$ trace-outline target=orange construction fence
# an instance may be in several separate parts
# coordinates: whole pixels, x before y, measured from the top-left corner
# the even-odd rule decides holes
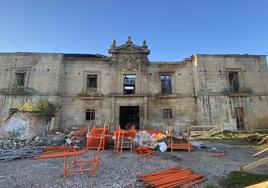
[[[118,126],[114,132],[114,151],[120,153],[122,153],[123,149],[130,149],[132,152],[133,148],[133,142],[136,132],[136,130],[135,129],[127,130],[122,129]]]

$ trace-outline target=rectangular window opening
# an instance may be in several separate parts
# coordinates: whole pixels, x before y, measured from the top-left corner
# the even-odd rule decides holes
[[[172,90],[171,79],[171,75],[161,75],[161,88],[162,94],[166,95],[168,94],[172,94]]]
[[[16,86],[21,86],[21,87],[25,86],[25,80],[26,72],[16,72],[15,75],[15,82]]]
[[[88,121],[95,120],[95,109],[86,109],[86,120]]]
[[[230,88],[232,92],[239,92],[239,83],[238,72],[229,72],[228,75],[229,80]]]
[[[96,93],[97,91],[97,75],[87,75],[87,93]]]
[[[163,109],[163,119],[172,119],[172,109]]]
[[[17,108],[10,108],[9,112],[9,116],[11,116],[19,111]]]
[[[134,74],[124,74],[123,77],[123,86],[124,94],[135,94],[135,89],[136,75]]]

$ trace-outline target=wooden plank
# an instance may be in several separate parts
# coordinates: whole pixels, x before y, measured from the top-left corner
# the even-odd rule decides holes
[[[241,168],[241,170],[246,171],[248,171],[254,168],[256,168],[256,167],[266,163],[268,163],[268,157],[264,157],[266,158],[263,158],[247,165]]]
[[[223,126],[221,125],[215,125],[213,126],[193,126],[189,127],[191,128],[191,134],[194,136],[211,136],[218,133],[223,133]],[[197,129],[203,129],[201,130],[195,130]],[[200,135],[195,135],[198,134]]]
[[[268,135],[258,143],[260,144],[264,142],[268,139]]]
[[[264,181],[266,182],[263,182],[252,185],[245,187],[246,188],[267,188],[268,186],[268,181]]]
[[[266,151],[268,151],[268,147],[260,151],[253,155],[251,156],[254,157]]]

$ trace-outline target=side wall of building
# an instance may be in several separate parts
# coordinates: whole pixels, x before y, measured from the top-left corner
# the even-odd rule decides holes
[[[250,130],[250,129],[267,128],[267,115],[268,111],[267,90],[268,87],[267,76],[268,75],[265,56],[241,55],[196,55],[194,59],[193,68],[195,75],[195,82],[196,94],[198,101],[198,118],[200,124],[224,124],[226,129],[236,130],[238,122],[236,121],[243,121],[243,125],[245,129]],[[239,90],[234,92],[230,88],[229,72],[237,72],[239,85]]]

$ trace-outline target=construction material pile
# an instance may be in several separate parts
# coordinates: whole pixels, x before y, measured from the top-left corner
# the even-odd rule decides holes
[[[39,155],[42,151],[39,147],[25,146],[24,147],[18,148],[12,148],[6,150],[2,149],[0,149],[0,161],[6,161],[18,159],[22,159],[31,157]]]
[[[66,136],[67,137],[66,140],[66,144],[70,145],[75,146],[78,148],[82,148],[86,146],[87,137],[86,139],[87,133],[88,131],[85,129],[81,129],[73,131]]]
[[[189,141],[189,133],[181,131],[168,130],[165,134],[162,130],[142,130],[144,131],[139,131],[135,134],[134,141],[134,146],[139,147],[145,147],[153,149],[160,150],[161,152],[165,152],[166,150],[170,148],[172,152],[175,149],[182,150],[193,151],[194,149],[192,145]]]
[[[12,139],[0,139],[0,161],[6,161],[10,160],[21,159],[30,157],[38,155],[43,152],[42,151],[39,147],[33,146],[26,142],[26,140]]]
[[[183,168],[175,167],[176,168],[171,168],[151,173],[145,174],[139,176],[138,179],[144,182],[146,185],[161,188],[170,188],[182,186],[185,188],[189,188],[205,180],[203,176],[196,173],[191,170],[192,169],[187,168]]]

